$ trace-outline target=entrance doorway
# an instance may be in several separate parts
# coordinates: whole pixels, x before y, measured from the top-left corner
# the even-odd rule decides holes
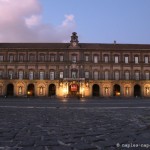
[[[121,92],[120,91],[120,85],[116,84],[115,84],[113,88],[114,94],[114,96],[120,96]]]
[[[54,84],[50,84],[49,87],[49,96],[55,96],[56,94],[56,86]]]
[[[136,97],[140,97],[141,95],[141,89],[140,85],[136,84],[134,87],[134,96]]]
[[[95,84],[94,84],[92,88],[92,96],[96,96],[96,97],[100,95],[99,92],[100,94],[100,90],[99,85]]]
[[[35,95],[35,91],[34,84],[29,84],[27,88],[27,95],[30,96],[34,96]]]
[[[14,96],[14,85],[12,84],[8,84],[7,87],[7,94],[5,95],[10,96]]]
[[[74,83],[73,85],[72,83],[69,87],[69,95],[72,96],[78,96],[79,94],[79,85]]]

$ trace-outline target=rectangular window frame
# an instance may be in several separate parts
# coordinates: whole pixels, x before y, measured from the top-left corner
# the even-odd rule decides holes
[[[85,55],[85,61],[88,62],[89,60],[89,55]]]
[[[137,56],[135,56],[134,59],[135,64],[138,64],[139,62],[139,57]]]
[[[29,80],[33,80],[34,78],[34,72],[33,71],[29,71]]]
[[[60,71],[59,76],[60,79],[63,79],[64,75],[64,72],[62,71]]]
[[[64,60],[64,56],[62,55],[61,54],[59,60],[60,58],[60,62],[63,62]]]
[[[93,58],[94,60],[93,59],[94,63],[98,63],[98,56],[96,55],[95,54]]]
[[[129,62],[129,56],[125,56],[125,64],[128,64]]]
[[[88,79],[89,79],[89,71],[85,71],[85,78]]]
[[[109,62],[109,58],[108,55],[105,55],[104,58],[104,62],[107,63]]]
[[[115,56],[114,58],[114,62],[117,63],[119,63],[119,56]]]
[[[23,71],[19,71],[18,76],[19,80],[22,80],[23,78]]]
[[[0,55],[0,62],[3,62],[4,60],[4,56],[2,55]]]
[[[50,80],[54,80],[55,78],[55,72],[54,71],[50,71]]]
[[[39,74],[40,80],[44,80],[44,71],[40,71]]]
[[[147,64],[149,63],[149,59],[148,56],[145,56],[144,59],[144,63]]]

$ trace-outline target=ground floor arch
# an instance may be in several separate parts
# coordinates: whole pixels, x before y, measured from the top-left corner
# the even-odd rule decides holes
[[[14,96],[14,85],[12,84],[8,84],[7,87],[6,95],[9,96]]]
[[[68,96],[75,97],[73,96],[78,97],[78,96],[85,97],[93,97],[91,96],[97,97],[101,96],[102,97],[122,96],[129,97],[150,97],[150,81],[142,81],[138,82],[132,81],[134,82],[128,81],[119,81],[114,83],[114,81],[102,81],[98,81],[93,83],[89,81],[86,81],[82,80],[81,82],[77,81],[60,81],[62,82],[56,81],[52,82],[48,81],[34,81],[36,82],[27,81],[21,80],[23,81],[18,80],[20,81],[8,81],[0,82],[0,96],[28,96],[54,96],[59,98],[64,97],[70,97]]]
[[[120,85],[116,84],[113,86],[113,96],[120,96],[121,92],[121,88]]]
[[[100,88],[98,84],[94,84],[92,87],[92,96],[100,96]]]
[[[141,86],[137,84],[134,86],[134,96],[136,97],[140,97],[141,95]]]
[[[29,84],[27,87],[27,95],[30,96],[35,96],[35,88],[34,84]]]
[[[56,85],[55,84],[51,84],[49,85],[48,94],[50,96],[55,96],[56,94]]]

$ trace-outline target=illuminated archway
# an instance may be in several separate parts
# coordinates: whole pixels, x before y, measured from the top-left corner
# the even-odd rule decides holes
[[[77,96],[79,93],[79,85],[75,83],[74,83],[70,85],[69,88],[69,95],[73,96]]]
[[[30,96],[34,96],[35,94],[35,89],[34,84],[29,84],[27,88],[27,95]]]
[[[99,96],[100,94],[100,89],[98,84],[94,84],[92,88],[92,96]]]
[[[56,95],[56,88],[55,84],[50,84],[49,87],[49,93],[48,91],[49,95],[49,96],[53,96]]]
[[[14,96],[14,85],[12,84],[8,84],[7,87],[7,94],[5,95],[10,96]]]
[[[121,90],[120,85],[116,84],[115,84],[113,88],[114,96],[120,96],[121,93],[120,90],[121,92],[120,88]]]
[[[141,95],[141,86],[137,84],[134,86],[134,96],[136,97],[140,97]]]

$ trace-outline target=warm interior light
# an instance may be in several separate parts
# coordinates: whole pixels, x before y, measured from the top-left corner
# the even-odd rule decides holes
[[[119,96],[120,96],[120,92],[116,92],[116,95]]]

